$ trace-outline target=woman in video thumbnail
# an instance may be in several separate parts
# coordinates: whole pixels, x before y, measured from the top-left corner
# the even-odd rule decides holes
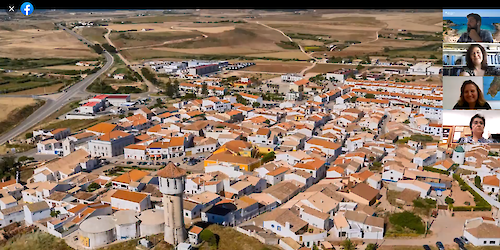
[[[495,67],[487,65],[487,53],[483,46],[476,44],[472,44],[468,49],[466,55],[466,66],[462,68],[462,73],[461,71],[460,76],[489,76],[498,75],[498,71]]]
[[[491,109],[490,105],[485,100],[482,92],[478,85],[474,82],[470,80],[465,80],[461,87],[461,93],[460,98],[456,104],[452,109]]]
[[[498,142],[492,139],[487,139],[483,138],[483,136],[485,125],[485,119],[482,115],[478,114],[476,114],[471,118],[470,123],[469,125],[471,129],[472,135],[467,137],[461,137],[458,142],[458,143],[462,144],[467,143],[496,143]]]

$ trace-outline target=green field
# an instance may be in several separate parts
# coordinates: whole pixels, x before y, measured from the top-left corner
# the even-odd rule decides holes
[[[63,83],[69,83],[70,80],[52,79],[40,77],[30,76],[23,76],[15,77],[7,76],[0,74],[0,93],[9,93],[14,92],[31,89],[39,87],[49,86],[51,85]]]
[[[0,58],[0,68],[13,70],[26,69],[36,68],[43,67],[61,65],[66,65],[68,64],[73,65],[79,61],[94,61],[99,59],[97,58],[87,58],[75,59],[53,58],[36,58],[14,59],[8,58],[2,57],[4,58]]]
[[[107,42],[103,35],[107,33],[107,31],[105,28],[95,27],[86,27],[82,29],[79,32],[81,35],[91,41],[94,41],[98,43],[102,44]]]

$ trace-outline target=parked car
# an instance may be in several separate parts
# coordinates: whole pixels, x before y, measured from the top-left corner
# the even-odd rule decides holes
[[[458,237],[461,239],[463,243],[468,244],[469,244],[469,243],[468,239],[463,236]]]
[[[156,165],[161,165],[161,162],[156,162]]]
[[[439,250],[445,250],[444,245],[443,246],[442,242],[438,241],[437,243],[436,241],[436,245],[438,249]]]
[[[185,157],[181,160],[184,162],[188,161],[189,159],[186,157]]]
[[[460,247],[464,246],[464,242],[459,238],[454,238],[454,242],[458,244]]]
[[[130,161],[125,162],[128,164],[132,164],[134,162]]]
[[[423,245],[424,250],[431,250],[430,246],[426,245]]]

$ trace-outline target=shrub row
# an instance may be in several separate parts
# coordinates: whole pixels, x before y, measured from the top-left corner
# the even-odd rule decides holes
[[[475,191],[457,174],[453,174],[453,178],[458,182],[461,187],[463,187],[469,192],[473,195],[476,206],[450,206],[452,207],[454,211],[470,211],[474,208],[474,211],[490,211],[491,209],[491,205],[481,196]]]

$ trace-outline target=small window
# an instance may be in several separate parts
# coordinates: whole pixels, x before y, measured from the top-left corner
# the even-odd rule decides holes
[[[271,224],[271,227],[274,228],[274,224]]]

